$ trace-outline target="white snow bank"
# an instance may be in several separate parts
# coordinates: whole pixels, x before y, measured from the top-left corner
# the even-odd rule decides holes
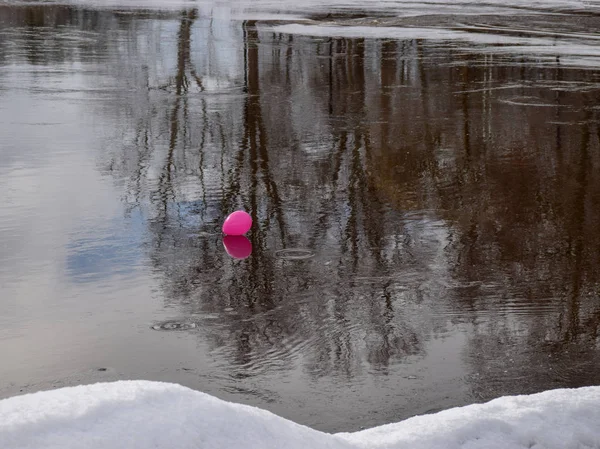
[[[93,448],[114,449],[138,448],[175,449],[200,448],[204,449],[237,448],[258,449],[281,448],[297,449],[318,448],[346,449],[353,446],[340,438],[316,431],[257,408],[223,401],[209,395],[174,384],[139,381],[123,381],[66,388],[10,398],[0,402],[0,449],[29,448],[34,449],[89,449]]]
[[[456,448],[471,449],[478,448],[495,449],[530,448],[539,449],[600,448],[600,387],[548,391],[537,395],[501,398],[488,403],[453,409],[359,432],[331,435],[302,426],[258,408],[226,402],[213,397],[178,385],[143,381],[122,381],[61,389],[10,398],[0,401],[0,447],[4,449],[45,448],[77,449],[100,448],[166,448],[191,448],[214,449],[227,448],[346,449],[369,448],[451,449]]]
[[[360,448],[457,449],[567,449],[600,448],[600,387],[588,387],[576,389],[559,389],[532,395],[503,397],[484,404],[477,404],[451,409],[434,414],[414,417],[398,423],[381,426],[357,433],[339,434]]]

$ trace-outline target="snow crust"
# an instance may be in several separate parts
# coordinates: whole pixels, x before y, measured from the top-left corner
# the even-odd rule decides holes
[[[303,449],[307,448],[322,449],[455,449],[501,449],[539,449],[600,448],[600,387],[554,390],[528,396],[503,397],[484,404],[469,405],[353,433],[328,434],[314,430],[255,407],[232,403],[174,384],[144,381],[121,381],[60,389],[13,397],[0,401],[0,447],[4,449],[75,448],[81,449],[104,448],[158,449],[187,448],[220,449],[230,448],[267,449],[272,448]]]

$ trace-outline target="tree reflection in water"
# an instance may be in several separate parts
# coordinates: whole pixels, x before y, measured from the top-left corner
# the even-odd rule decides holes
[[[160,116],[141,118],[144,148],[153,148],[152,161],[165,160],[156,180],[144,180],[145,188],[137,188],[152,213],[152,262],[163,278],[165,301],[180,306],[186,315],[218,313],[218,324],[205,332],[241,376],[258,375],[265,370],[293,368],[300,352],[306,369],[314,376],[362,376],[367,369],[385,374],[391,364],[423,353],[426,341],[448,331],[448,322],[471,324],[466,360],[474,365],[473,388],[478,397],[533,389],[565,383],[551,374],[530,380],[554,361],[532,368],[530,360],[559,357],[565,363],[565,350],[575,344],[580,351],[596,351],[598,324],[598,238],[595,232],[599,186],[593,167],[599,163],[596,95],[583,87],[594,78],[589,73],[562,68],[559,59],[554,67],[511,64],[487,54],[465,55],[421,41],[378,41],[284,36],[261,30],[253,20],[240,24],[237,71],[211,97],[203,88],[202,78],[211,66],[192,69],[191,54],[204,52],[215,43],[194,41],[189,30],[197,24],[197,11],[183,12],[178,33],[176,75],[163,87],[171,97],[149,100],[158,108],[170,102],[168,140],[160,132],[166,125]],[[255,252],[246,262],[234,263],[219,249],[216,233],[223,217],[237,206],[250,210],[256,226],[250,235]],[[144,176],[140,157],[137,170],[128,170],[140,149],[139,138],[114,156],[126,161],[118,174],[138,186]],[[317,253],[313,259],[292,262],[276,258],[277,249],[300,246]],[[507,377],[495,365],[499,360],[512,373]],[[193,93],[187,89],[189,78],[197,85]],[[504,380],[520,378],[520,386]]]
[[[200,10],[190,9],[177,15],[157,13],[152,21],[140,16],[104,12],[77,13],[70,26],[113,31],[95,50],[84,44],[76,49],[89,55],[113,54],[105,69],[124,94],[99,109],[118,130],[102,160],[102,169],[122,185],[128,213],[139,209],[148,220],[148,257],[161,283],[165,306],[202,321],[201,332],[233,378],[257,377],[275,371],[299,370],[314,379],[337,378],[352,380],[389,374],[425,356],[430,342],[457,332],[465,334],[464,362],[471,395],[478,399],[598,382],[599,272],[600,239],[595,226],[600,220],[598,94],[592,87],[597,72],[563,67],[559,58],[553,66],[486,51],[466,53],[451,43],[304,37],[277,34],[253,20],[221,26]],[[250,259],[232,261],[221,248],[220,225],[225,216],[237,207],[249,210],[255,224],[249,236],[254,250]],[[286,248],[305,248],[315,256],[301,260],[282,260],[276,251]],[[44,21],[51,15],[73,17],[69,8],[45,7]],[[73,54],[54,52],[43,57],[74,58]],[[177,30],[159,24],[177,21]],[[151,40],[142,46],[140,36]]]

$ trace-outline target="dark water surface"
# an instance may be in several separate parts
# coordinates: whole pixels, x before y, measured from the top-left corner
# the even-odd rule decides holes
[[[387,16],[354,11],[308,14],[281,27],[282,20],[245,20],[222,9],[98,9],[88,6],[0,4],[0,397],[55,387],[115,379],[147,379],[177,382],[225,399],[255,405],[324,431],[348,431],[505,395],[600,384],[600,42],[600,16],[594,10],[525,12],[520,16],[410,16],[399,33],[397,19],[386,19],[386,29],[376,25]],[[249,258],[235,261],[224,250],[219,227],[227,214],[239,207],[251,212],[255,224],[248,236],[254,250]],[[337,32],[351,37],[327,37],[320,24],[346,25]],[[435,28],[440,36],[421,37],[423,26]],[[461,40],[450,35],[468,29]]]

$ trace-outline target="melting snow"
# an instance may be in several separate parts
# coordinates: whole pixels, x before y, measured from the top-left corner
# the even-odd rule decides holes
[[[553,449],[600,448],[600,387],[554,390],[528,396],[504,397],[486,403],[452,409],[354,433],[328,434],[311,429],[257,408],[223,401],[212,396],[173,384],[144,381],[121,381],[66,388],[15,397],[0,401],[0,447],[4,449],[47,448],[76,449],[105,448],[157,449],[188,448],[217,449],[223,448],[350,449],[435,449],[484,449]]]

